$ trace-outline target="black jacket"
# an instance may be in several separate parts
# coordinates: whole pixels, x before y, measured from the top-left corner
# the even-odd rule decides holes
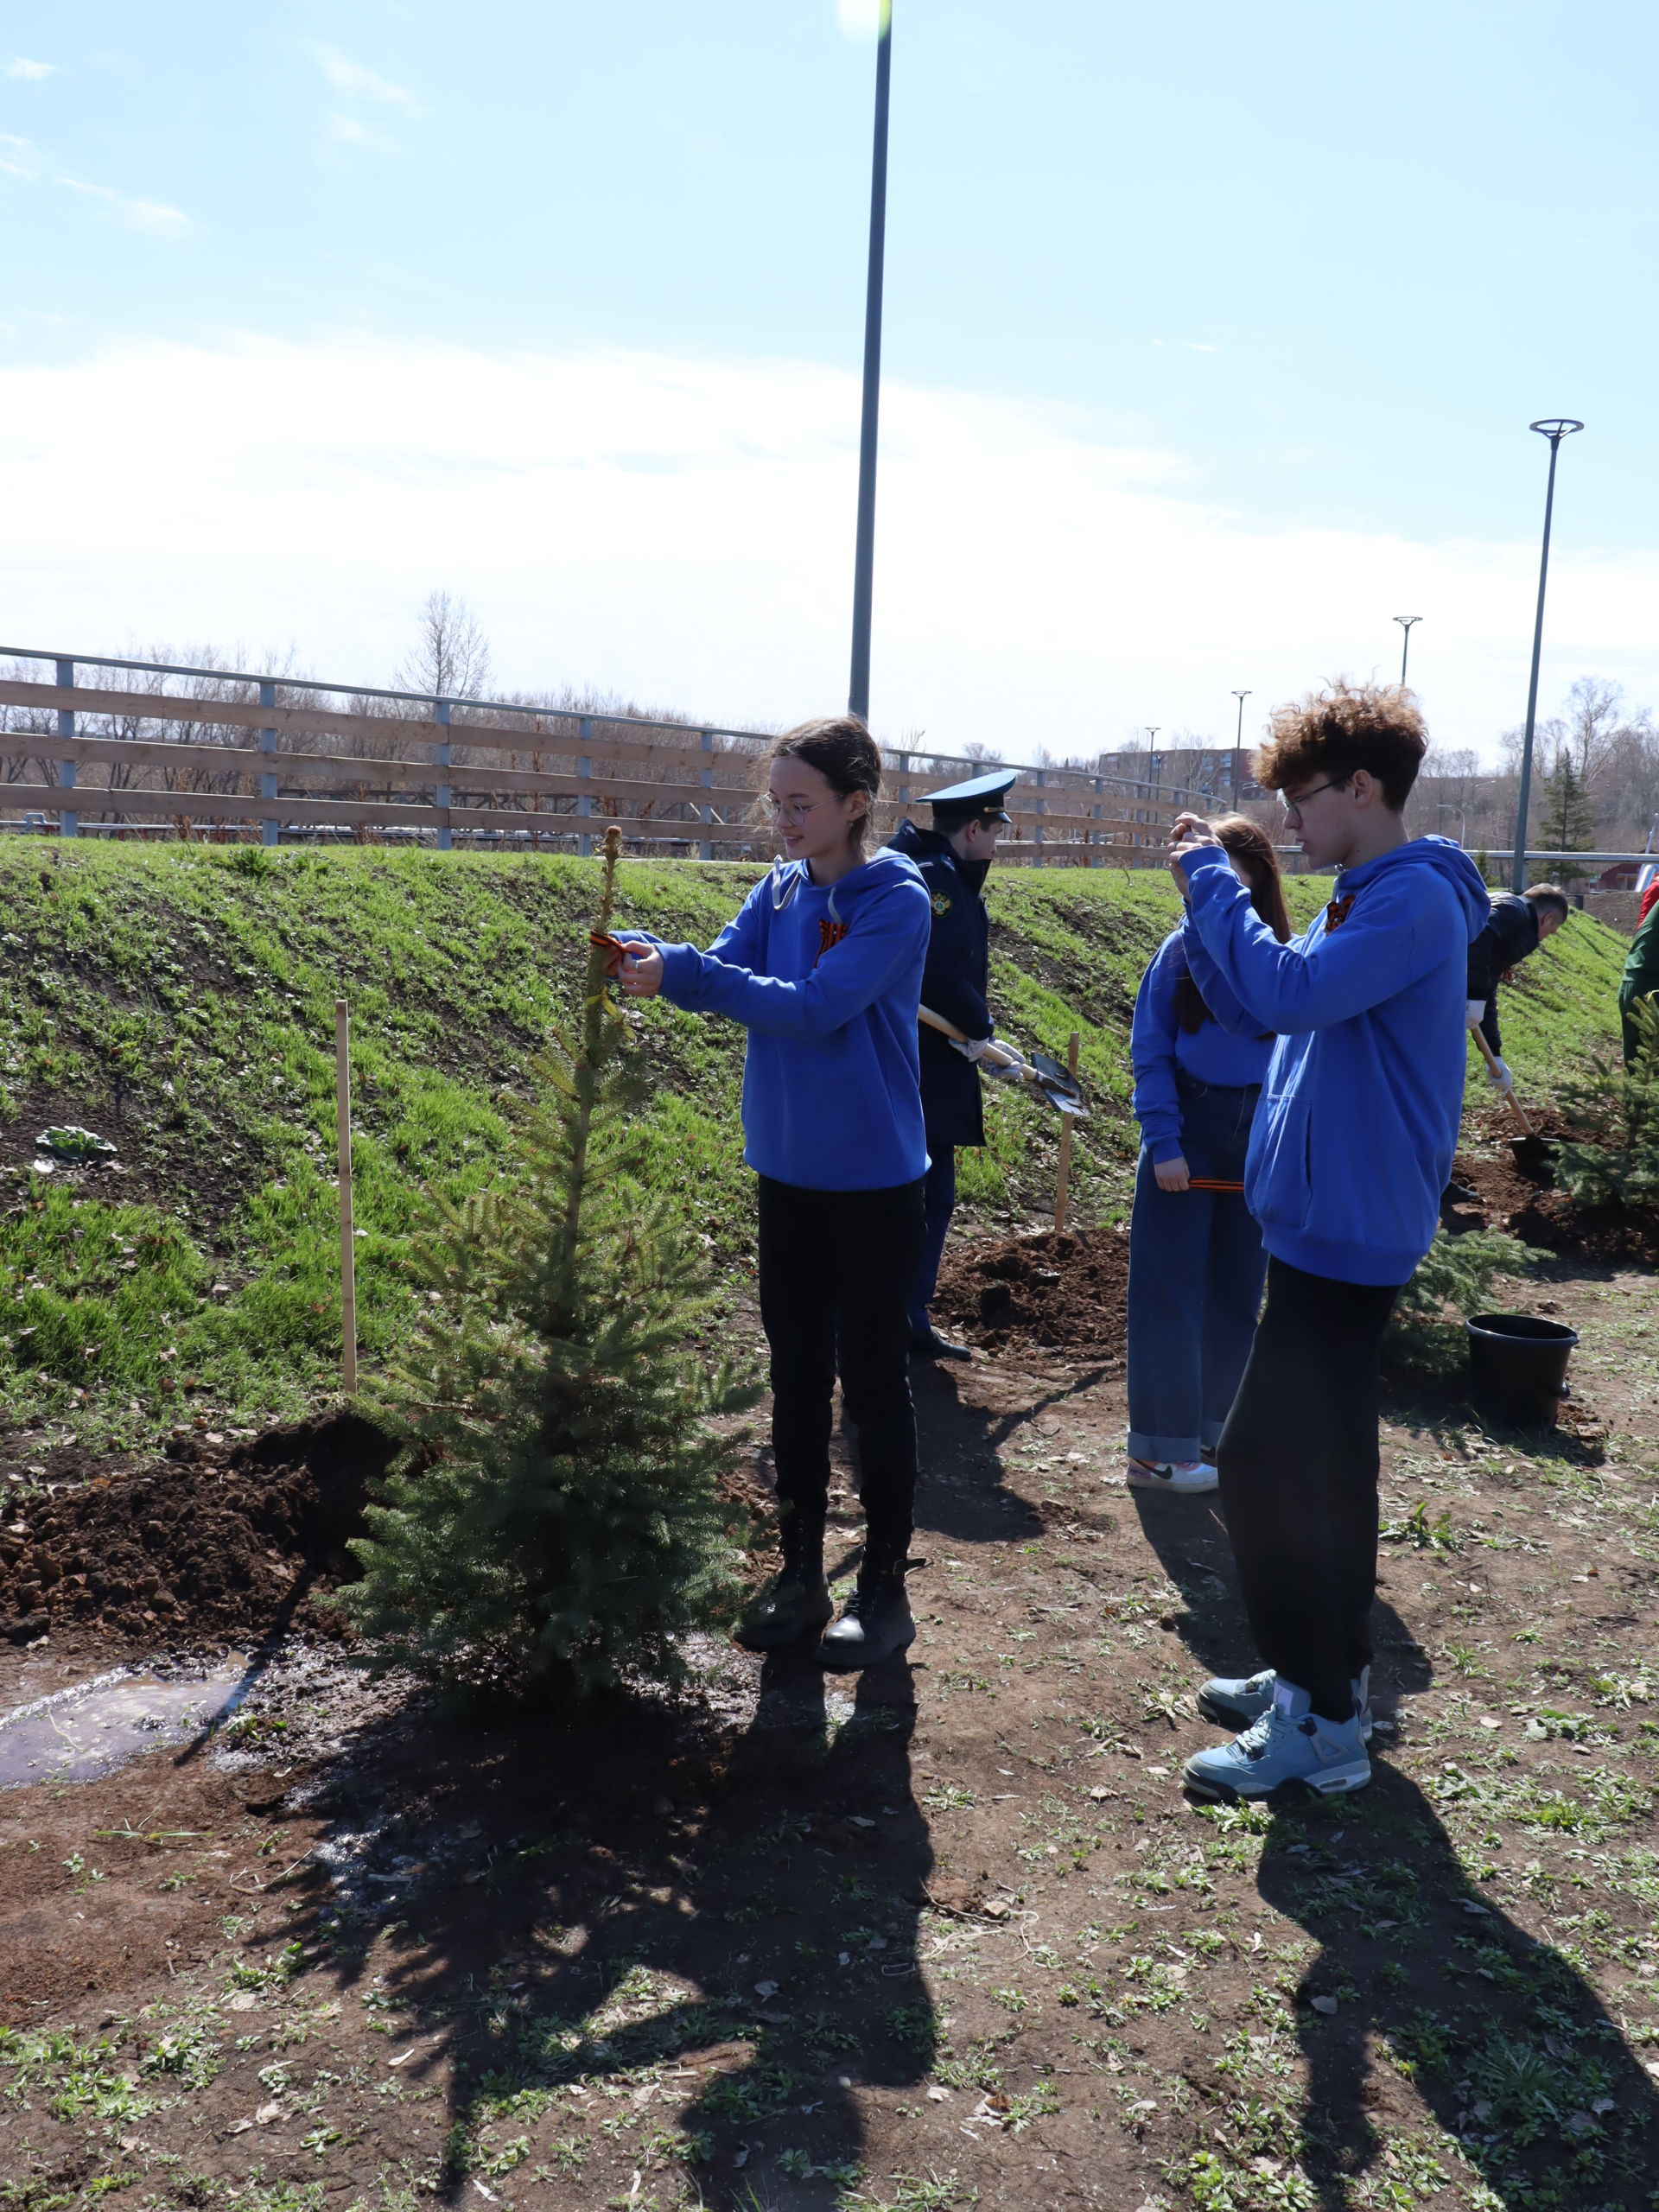
[[[1531,902],[1518,894],[1507,894],[1494,900],[1490,921],[1471,944],[1468,958],[1467,997],[1470,1001],[1490,1001],[1504,971],[1536,951],[1539,941],[1538,915]]]
[[[963,863],[945,836],[907,820],[890,842],[918,866],[926,884],[932,909],[931,933],[922,985],[922,1003],[976,1039],[989,1037],[994,1027],[988,1010],[988,918],[981,892],[988,863]],[[984,1143],[981,1080],[978,1071],[939,1033],[923,1024],[919,1031],[920,1081],[925,1128],[930,1153],[957,1146],[978,1147]]]

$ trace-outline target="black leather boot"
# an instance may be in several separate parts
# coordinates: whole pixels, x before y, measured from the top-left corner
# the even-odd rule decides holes
[[[824,1633],[817,1654],[821,1665],[836,1671],[854,1671],[877,1664],[906,1648],[915,1638],[915,1624],[907,1600],[905,1584],[906,1563],[904,1554],[868,1554],[841,1618]]]
[[[830,1619],[834,1608],[823,1567],[823,1530],[791,1530],[786,1524],[784,1540],[784,1566],[773,1582],[750,1604],[734,1633],[735,1641],[747,1649],[764,1651],[784,1648],[816,1631]]]

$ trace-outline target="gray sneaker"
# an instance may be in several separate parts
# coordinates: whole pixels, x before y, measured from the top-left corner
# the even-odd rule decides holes
[[[1274,1669],[1265,1669],[1247,1678],[1213,1678],[1205,1683],[1196,1695],[1197,1708],[1201,1716],[1217,1725],[1237,1732],[1249,1728],[1272,1706],[1277,1677]],[[1367,1667],[1352,1684],[1362,1739],[1370,1742],[1373,1733],[1374,1719],[1370,1694],[1370,1668]]]
[[[763,1651],[783,1648],[821,1628],[832,1616],[833,1604],[826,1580],[785,1569],[749,1606],[734,1632],[734,1641],[747,1649]]]

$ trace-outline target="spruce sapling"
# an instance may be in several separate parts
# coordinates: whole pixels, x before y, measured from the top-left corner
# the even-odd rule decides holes
[[[556,1033],[533,1066],[546,1096],[524,1120],[499,1182],[459,1207],[434,1196],[411,1253],[422,1309],[403,1358],[372,1391],[375,1408],[405,1447],[353,1548],[365,1573],[334,1600],[370,1642],[372,1670],[404,1667],[451,1692],[513,1698],[579,1694],[633,1678],[671,1682],[683,1676],[685,1632],[729,1617],[736,1605],[739,1558],[719,1488],[738,1443],[714,1425],[759,1397],[724,1360],[711,1370],[686,1343],[708,1311],[709,1285],[702,1249],[641,1182],[639,1112],[645,1091],[624,1018],[605,980],[605,953],[590,947],[578,1033]],[[607,832],[596,934],[609,929],[620,833]]]

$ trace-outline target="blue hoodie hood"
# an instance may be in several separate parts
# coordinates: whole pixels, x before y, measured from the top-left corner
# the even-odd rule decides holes
[[[1250,1015],[1278,1036],[1254,1122],[1245,1195],[1271,1254],[1310,1273],[1370,1285],[1404,1284],[1432,1242],[1459,1135],[1466,1058],[1465,1010],[1468,947],[1490,917],[1490,894],[1476,866],[1452,841],[1428,836],[1338,874],[1332,900],[1302,936],[1282,946],[1256,916],[1224,851],[1206,847],[1187,860],[1194,976],[1203,990],[1210,963]]]

